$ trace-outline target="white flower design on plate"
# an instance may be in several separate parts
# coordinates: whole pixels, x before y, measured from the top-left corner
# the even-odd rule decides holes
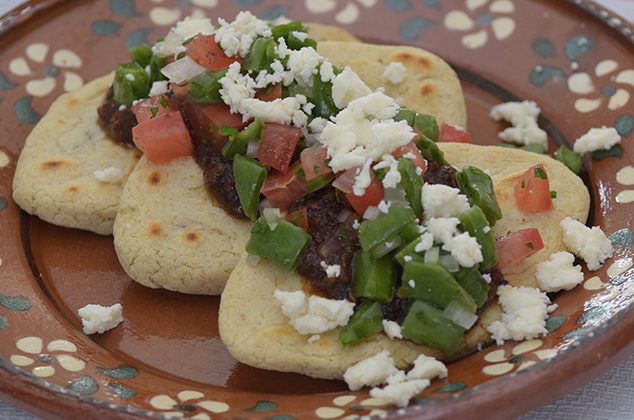
[[[465,6],[467,11],[455,9],[450,11],[445,15],[444,24],[447,29],[452,31],[467,32],[461,38],[461,43],[465,48],[474,50],[483,47],[489,41],[489,27],[494,38],[501,41],[511,36],[515,30],[516,26],[515,20],[512,17],[503,15],[512,14],[515,10],[515,4],[510,0],[465,0]]]
[[[378,2],[378,0],[359,0],[343,1],[345,2],[334,0],[305,0],[305,7],[311,12],[316,14],[327,13],[332,11],[339,6],[343,4],[344,6],[335,14],[335,21],[340,24],[350,24],[355,22],[358,20],[360,13],[359,5],[366,8],[374,7]]]
[[[628,104],[631,94],[628,88],[634,86],[634,69],[627,69],[619,70],[619,65],[615,60],[607,59],[598,63],[595,67],[593,76],[585,72],[579,72],[571,74],[567,81],[568,87],[571,92],[585,96],[576,100],[574,106],[577,111],[583,113],[589,113],[599,108],[602,103],[606,103],[608,110],[617,110],[622,108]],[[605,79],[599,83],[599,79]]]

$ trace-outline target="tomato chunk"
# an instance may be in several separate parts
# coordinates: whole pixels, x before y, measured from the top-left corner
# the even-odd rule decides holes
[[[300,157],[306,180],[309,181],[318,177],[332,172],[332,169],[326,164],[327,156],[327,148],[319,145],[302,150]]]
[[[401,156],[406,155],[411,158],[414,164],[422,170],[421,175],[426,171],[427,167],[426,161],[420,152],[414,140],[408,144],[399,148],[392,152],[392,156],[396,158]]]
[[[157,116],[167,114],[165,113],[177,112],[180,108],[180,106],[176,100],[165,95],[157,95],[138,102],[131,107],[131,109],[135,115],[138,123],[141,123]]]
[[[236,113],[232,114],[229,107],[225,104],[220,102],[204,106],[191,102],[187,102],[184,106],[187,116],[196,138],[202,138],[214,143],[217,147],[222,147],[228,138],[219,134],[220,127],[223,125],[235,128],[241,130],[247,126],[249,122],[243,122],[241,114]]]
[[[536,228],[529,228],[515,231],[507,235],[496,238],[496,244],[498,256],[498,261],[497,266],[499,270],[519,263],[529,256],[544,248],[544,244],[538,229]]]
[[[283,98],[283,94],[282,85],[279,83],[270,87],[269,91],[265,88],[261,89],[256,92],[255,98],[264,101],[269,102],[274,100]]]
[[[302,209],[289,213],[284,217],[284,219],[295,224],[300,227],[306,231],[309,229],[307,209],[303,207]]]
[[[178,157],[192,155],[192,147],[190,135],[180,112],[174,112],[167,114],[158,116],[145,121],[132,128],[133,140],[135,144],[146,156],[153,163],[161,163],[166,162]]]
[[[260,191],[267,199],[273,207],[282,209],[286,208],[295,201],[307,193],[303,180],[293,174],[293,169],[299,165],[299,160],[287,172],[283,173],[272,169],[267,176]]]
[[[186,46],[186,55],[187,55],[199,64],[205,67],[210,71],[217,71],[226,68],[232,63],[236,61],[240,61],[240,56],[237,54],[231,57],[227,57],[221,47],[215,42],[215,35],[207,35],[197,34]]]
[[[438,142],[449,142],[468,143],[472,143],[471,137],[465,130],[460,127],[452,125],[446,123],[442,123],[440,129],[439,137]]]
[[[526,212],[535,212],[551,210],[554,208],[550,190],[548,176],[542,163],[531,167],[523,174],[514,188],[514,193],[517,205],[520,210]]]
[[[260,146],[257,153],[257,159],[264,165],[270,166],[282,173],[287,171],[297,143],[302,134],[301,128],[288,125],[275,123],[266,123],[262,131]]]
[[[378,206],[384,196],[384,190],[381,181],[375,176],[373,171],[370,171],[371,182],[362,196],[358,196],[352,191],[345,193],[345,197],[356,212],[362,217],[369,206]],[[356,171],[352,169],[348,171]]]

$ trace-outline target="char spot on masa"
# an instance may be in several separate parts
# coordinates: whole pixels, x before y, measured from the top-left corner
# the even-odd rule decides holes
[[[60,166],[65,162],[61,161],[49,161],[45,162],[40,166],[44,169],[52,169]]]
[[[156,223],[156,222],[150,224],[150,231],[151,235],[157,236],[161,234],[162,232],[162,227],[160,223]]]
[[[188,232],[186,236],[186,239],[189,241],[193,242],[198,240],[198,234],[194,232]]]
[[[161,176],[159,172],[154,172],[150,175],[149,180],[151,185],[157,185],[159,184],[161,180]]]
[[[70,186],[68,189],[69,192],[77,192],[79,189],[79,187],[77,186]]]
[[[423,97],[426,97],[431,95],[434,93],[434,89],[432,85],[430,83],[426,83],[421,87],[420,91],[420,95]]]

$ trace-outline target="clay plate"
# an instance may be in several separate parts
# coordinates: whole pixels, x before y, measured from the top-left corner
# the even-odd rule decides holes
[[[509,418],[552,401],[598,376],[634,351],[634,279],[630,206],[634,151],[629,144],[633,131],[634,62],[632,28],[590,1],[424,0],[271,1],[251,0],[131,1],[33,1],[0,20],[0,270],[0,397],[46,418],[123,418],[179,416],[198,419],[219,418],[257,419],[332,418],[388,413],[390,418],[436,418],[448,415],[475,418]],[[288,17],[339,25],[366,41],[421,46],[439,54],[455,66],[463,82],[469,113],[469,129],[476,143],[495,143],[503,125],[488,118],[490,106],[512,99],[534,99],[544,112],[540,124],[549,132],[551,153],[560,144],[568,144],[594,126],[614,126],[624,139],[620,149],[599,160],[585,156],[585,178],[593,196],[591,223],[601,226],[615,244],[615,255],[599,272],[586,272],[584,284],[553,299],[560,306],[547,321],[550,334],[537,340],[489,347],[450,366],[448,379],[437,380],[406,409],[400,410],[369,397],[367,391],[348,392],[344,383],[252,369],[235,361],[220,342],[216,325],[219,298],[189,296],[147,289],[131,281],[120,268],[112,246],[112,238],[49,225],[20,211],[11,199],[11,179],[25,137],[59,94],[110,71],[116,63],[128,61],[127,47],[146,41],[155,42],[178,19],[195,12],[232,19],[244,7],[265,18]],[[76,310],[88,303],[115,304],[123,304],[125,322],[105,335],[84,336]]]

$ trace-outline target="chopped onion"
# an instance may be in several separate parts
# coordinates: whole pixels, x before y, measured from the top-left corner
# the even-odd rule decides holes
[[[440,255],[439,262],[446,267],[449,272],[457,272],[460,268],[459,264],[455,258],[450,254]]]
[[[188,56],[187,56],[168,64],[160,71],[173,83],[179,84],[199,74],[206,72],[206,68],[200,65]]]
[[[432,248],[426,251],[424,255],[424,262],[427,263],[437,263],[439,260],[439,251],[440,251],[438,247],[432,247]]]
[[[260,141],[259,139],[257,140],[253,140],[248,143],[246,154],[249,157],[255,158],[259,149],[260,145]]]
[[[470,329],[474,325],[478,318],[478,316],[472,313],[459,304],[457,300],[452,300],[444,309],[442,315],[455,323],[460,326],[466,329]]]
[[[397,203],[402,205],[405,207],[410,207],[409,202],[406,197],[404,188],[400,185],[396,185],[398,186],[394,188],[384,188],[384,200],[393,203],[391,204]]]
[[[338,214],[336,220],[339,222],[343,222],[347,220],[348,218],[352,213],[349,209],[344,209]]]
[[[262,212],[262,214],[269,227],[271,230],[275,230],[280,220],[281,214],[279,209],[277,208],[265,208]]]
[[[373,220],[377,218],[381,213],[381,212],[377,206],[369,206],[366,210],[363,215],[363,218],[367,220]]]
[[[247,257],[247,262],[248,264],[253,266],[257,265],[260,259],[260,257],[255,255],[249,254]]]

